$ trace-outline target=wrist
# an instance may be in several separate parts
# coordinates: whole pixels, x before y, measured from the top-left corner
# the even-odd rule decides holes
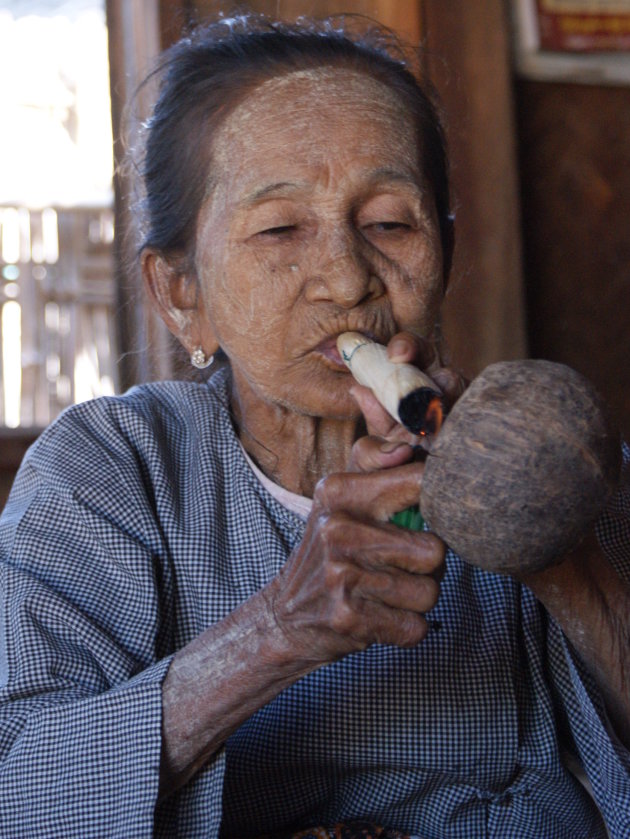
[[[518,580],[529,588],[542,603],[551,607],[554,601],[566,602],[568,591],[584,592],[584,587],[599,565],[606,561],[602,556],[594,531],[590,531],[586,537],[570,552],[553,564],[541,570],[530,572],[520,575],[516,575]]]
[[[163,717],[163,747],[161,767],[161,795],[179,787],[222,746],[230,735],[251,716],[285,689],[315,667],[307,665],[297,657],[274,615],[267,592],[262,590],[220,621],[195,638],[174,656],[162,687]]]
[[[256,596],[264,606],[264,629],[265,635],[264,654],[274,668],[276,673],[289,677],[294,681],[333,660],[336,656],[327,654],[321,650],[321,640],[317,631],[299,619],[298,615],[292,613],[291,600],[287,601],[281,573],[269,584],[259,591]]]

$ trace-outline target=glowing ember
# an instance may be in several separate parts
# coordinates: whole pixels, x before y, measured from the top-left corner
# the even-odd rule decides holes
[[[443,412],[441,399],[437,396],[431,400],[428,406],[425,417],[423,435],[430,434],[437,435],[440,429],[443,421]]]

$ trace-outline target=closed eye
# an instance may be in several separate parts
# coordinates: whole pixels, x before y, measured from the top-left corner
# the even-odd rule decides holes
[[[374,230],[378,232],[387,232],[399,230],[407,230],[411,229],[411,225],[403,222],[391,221],[384,221],[382,222],[377,222],[366,225],[366,228]]]
[[[260,231],[259,231],[258,235],[265,236],[279,236],[293,232],[297,229],[295,225],[286,225],[282,226],[273,227]]]

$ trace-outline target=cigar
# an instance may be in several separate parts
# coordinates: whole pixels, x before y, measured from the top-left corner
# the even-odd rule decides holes
[[[358,383],[369,388],[380,403],[394,419],[415,435],[435,435],[439,430],[443,416],[442,393],[433,380],[411,364],[391,362],[387,356],[386,347],[357,332],[345,332],[337,338],[337,347],[343,360]]]

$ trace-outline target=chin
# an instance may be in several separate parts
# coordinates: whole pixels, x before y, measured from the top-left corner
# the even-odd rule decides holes
[[[335,387],[323,388],[308,392],[300,393],[295,390],[277,401],[287,409],[297,414],[339,421],[357,421],[362,415],[357,404],[348,392],[348,385],[344,382],[343,387]]]
[[[300,375],[278,376],[266,381],[259,378],[254,386],[251,379],[241,378],[235,370],[234,379],[236,388],[244,397],[247,393],[256,402],[278,407],[300,416],[308,416],[348,422],[358,420],[361,416],[361,410],[348,392],[354,381],[349,372],[324,369],[318,365],[315,369],[301,370]]]

